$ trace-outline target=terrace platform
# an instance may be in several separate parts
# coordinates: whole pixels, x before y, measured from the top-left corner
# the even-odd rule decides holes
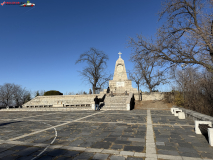
[[[20,160],[25,159],[51,160],[80,159],[96,159],[119,160],[162,160],[166,159],[185,160],[190,160],[213,159],[213,149],[203,135],[196,135],[194,131],[194,120],[188,116],[183,121],[171,114],[170,110],[142,109],[140,110],[123,111],[105,110],[101,111],[83,110],[73,110],[68,112],[56,111],[8,111],[0,112],[1,116],[0,131],[0,159],[16,159]]]

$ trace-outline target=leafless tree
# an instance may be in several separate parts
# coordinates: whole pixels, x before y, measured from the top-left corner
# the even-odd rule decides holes
[[[45,90],[39,90],[41,91],[37,90],[38,91],[34,91],[33,95],[34,93],[34,97],[40,96],[44,96]]]
[[[106,61],[108,60],[108,56],[105,53],[94,48],[90,48],[90,50],[80,55],[80,57],[76,62],[76,64],[82,62],[86,62],[87,64],[87,66],[82,70],[84,71],[80,71],[80,73],[84,79],[92,85],[93,90],[93,94],[97,92],[95,91],[103,87],[106,82],[109,81],[112,75],[108,75],[105,71],[105,70],[107,66]]]
[[[24,87],[23,89],[20,85],[16,85],[14,86],[13,99],[16,106],[20,106],[22,105],[31,99],[31,96],[29,91],[27,91]]]
[[[146,86],[149,90],[151,93],[154,89],[154,88],[161,84],[169,83],[168,82],[168,76],[167,78],[165,74],[167,69],[163,68],[164,63],[155,62],[157,61],[154,58],[146,56],[147,57],[136,54],[132,54],[131,56],[131,60],[134,64],[134,67],[137,72],[138,79],[137,79],[138,81],[140,77],[141,79],[140,84],[142,84]],[[161,70],[160,71],[159,66],[161,66]],[[135,75],[136,77],[136,74]]]
[[[141,73],[137,70],[131,72],[129,72],[129,76],[132,81],[135,82],[138,88],[138,93],[139,99],[140,101],[140,92],[139,94],[140,90],[140,88],[139,90],[141,83],[142,85],[142,78],[143,78]]]
[[[14,86],[16,85],[9,83],[5,83],[4,85],[0,86],[0,100],[3,106],[8,106],[12,104],[13,97],[14,91]]]
[[[134,48],[136,54],[146,57],[146,56],[153,57],[157,60],[163,62],[168,62],[170,67],[175,64],[179,64],[183,63],[190,64],[196,64],[200,65],[204,67],[209,71],[213,72],[213,13],[213,0],[165,0],[162,6],[162,9],[159,13],[160,19],[167,14],[167,22],[163,26],[158,29],[157,33],[156,38],[152,39],[148,39],[142,35],[138,35],[136,41],[134,38],[130,38],[129,45]]]
[[[1,105],[5,107],[7,106],[14,105],[19,106],[25,103],[31,99],[30,92],[25,89],[26,88],[23,88],[19,85],[17,85],[9,83],[5,83],[4,85],[0,86],[0,101]]]
[[[205,71],[199,71],[197,68],[189,66],[191,67],[186,67],[185,71],[179,70],[176,71],[176,78],[177,84],[176,93],[174,101],[177,105],[180,105],[191,110],[194,110],[198,112],[210,115],[213,115],[213,106],[212,108],[213,100],[213,75],[211,72]]]

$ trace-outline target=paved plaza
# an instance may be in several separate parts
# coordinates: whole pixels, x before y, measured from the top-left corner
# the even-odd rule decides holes
[[[0,130],[0,159],[11,160],[17,159],[18,160],[47,160],[84,159],[97,160],[101,159],[114,160],[140,160],[144,159],[149,160],[161,160],[165,159],[188,160],[213,159],[213,149],[203,135],[196,135],[194,131],[194,123],[193,119],[188,117],[184,120],[180,120],[171,114],[170,110],[143,110],[121,111],[114,111],[110,110],[102,111],[83,111],[77,111],[63,112],[21,111],[16,111],[0,112],[1,117]]]

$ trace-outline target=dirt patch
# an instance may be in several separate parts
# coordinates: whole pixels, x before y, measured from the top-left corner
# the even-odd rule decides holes
[[[170,103],[166,103],[163,101],[159,101],[152,100],[148,101],[135,101],[135,109],[155,109],[164,110],[168,110],[174,105]]]

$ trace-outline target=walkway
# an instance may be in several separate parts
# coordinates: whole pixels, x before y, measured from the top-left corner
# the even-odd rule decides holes
[[[0,159],[29,159],[33,160],[35,159],[44,160],[52,159],[56,160],[75,159],[96,159],[119,160],[143,160],[141,159],[152,160],[172,159],[179,160],[190,160],[213,159],[213,147],[210,147],[205,137],[194,133],[194,121],[190,117],[184,120],[180,120],[172,115],[169,110],[158,110],[153,110],[114,111],[83,111],[61,112],[21,112],[23,111],[15,112],[11,111],[5,112],[0,112],[1,116],[0,131]]]

